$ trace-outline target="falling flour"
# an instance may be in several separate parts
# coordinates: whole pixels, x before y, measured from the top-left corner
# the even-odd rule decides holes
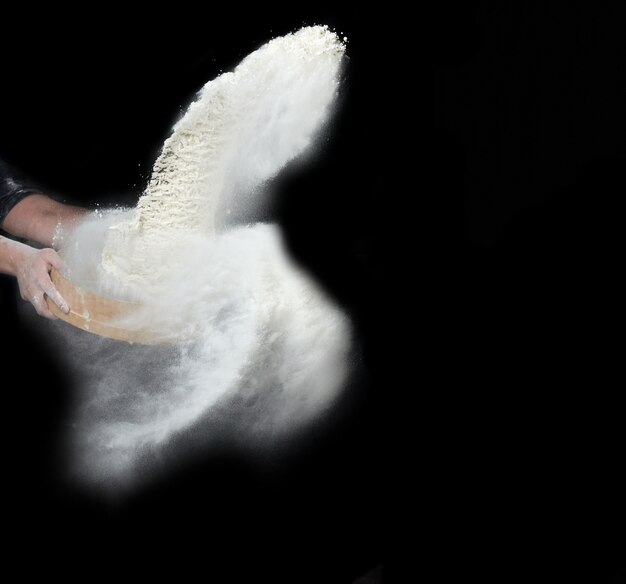
[[[71,280],[102,294],[141,302],[145,306],[125,322],[128,327],[150,324],[151,328],[176,335],[181,341],[166,348],[135,347],[83,333],[81,361],[73,364],[84,393],[74,435],[80,476],[97,481],[128,478],[155,453],[192,428],[211,428],[211,411],[217,404],[232,403],[236,396],[250,406],[233,414],[239,433],[253,437],[281,434],[328,408],[346,380],[351,342],[350,323],[341,310],[287,257],[277,225],[256,224],[219,227],[217,209],[253,203],[263,184],[312,146],[333,110],[345,45],[325,26],[311,26],[272,40],[249,55],[234,69],[207,83],[164,143],[145,192],[134,209],[98,213],[87,219],[64,243],[63,252]]]

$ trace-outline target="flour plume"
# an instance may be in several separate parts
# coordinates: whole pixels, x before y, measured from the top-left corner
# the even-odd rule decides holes
[[[283,436],[328,411],[348,379],[353,346],[350,320],[304,271],[294,264],[286,252],[278,225],[219,223],[218,208],[236,209],[260,204],[263,185],[288,164],[311,149],[334,111],[345,47],[336,34],[324,26],[310,26],[268,42],[242,60],[237,67],[206,83],[164,143],[147,187],[135,208],[94,213],[62,245],[69,279],[100,294],[140,302],[145,307],[124,323],[129,326],[145,324],[165,333],[175,333],[180,342],[162,347],[135,346],[108,340],[57,324],[75,360],[71,363],[80,391],[70,445],[78,475],[96,484],[133,482],[147,468],[162,468],[169,449],[198,435],[207,443],[221,430],[215,412],[231,412],[237,435],[258,439]]]

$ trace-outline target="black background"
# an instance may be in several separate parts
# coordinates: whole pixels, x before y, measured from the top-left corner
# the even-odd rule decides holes
[[[347,582],[382,563],[386,581],[444,581],[461,576],[508,583],[518,577],[551,582],[574,576],[589,582],[610,582],[624,561],[623,417],[619,341],[623,327],[622,226],[626,147],[624,13],[618,2],[594,8],[585,3],[465,3],[443,3],[410,16],[398,8],[347,10],[321,6],[284,10],[229,8],[205,16],[182,4],[141,16],[92,6],[86,14],[39,13],[6,18],[1,37],[3,61],[0,154],[56,197],[85,206],[131,204],[139,197],[161,142],[197,89],[268,39],[306,24],[327,23],[350,38],[341,109],[318,157],[277,184],[277,198],[262,218],[280,221],[294,254],[352,315],[363,348],[363,374],[335,421],[314,432],[306,448],[271,472],[260,472],[231,453],[215,456],[122,504],[111,505],[64,490],[56,481],[55,439],[66,418],[71,385],[39,333],[20,321],[9,279],[1,281],[6,370],[15,369],[15,381],[4,380],[7,508],[15,550],[59,575],[83,574],[83,560],[104,573],[176,574],[196,570],[207,581]]]

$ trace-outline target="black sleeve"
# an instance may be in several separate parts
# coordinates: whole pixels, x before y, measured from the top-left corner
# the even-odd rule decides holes
[[[23,183],[2,159],[0,159],[0,226],[12,208],[20,201],[29,195],[40,191]]]

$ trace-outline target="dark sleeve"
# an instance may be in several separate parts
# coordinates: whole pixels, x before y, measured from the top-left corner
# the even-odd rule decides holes
[[[0,159],[0,226],[10,211],[16,204],[29,195],[40,192],[40,191],[24,183],[16,175],[2,159]]]

